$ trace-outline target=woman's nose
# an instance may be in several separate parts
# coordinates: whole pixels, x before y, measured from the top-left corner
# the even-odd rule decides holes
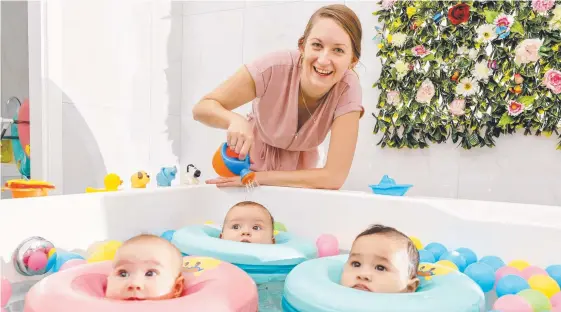
[[[329,51],[325,49],[326,50],[322,50],[320,53],[317,61],[322,65],[328,65],[330,64],[330,60]]]

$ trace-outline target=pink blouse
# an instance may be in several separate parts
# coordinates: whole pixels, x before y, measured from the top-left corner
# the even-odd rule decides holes
[[[317,168],[319,156],[318,147],[325,139],[335,118],[353,111],[361,111],[361,118],[364,111],[362,104],[362,91],[358,77],[352,70],[347,70],[340,82],[336,83],[313,114],[313,118],[309,118],[298,131],[298,113],[299,85],[301,70],[299,63],[300,54],[299,50],[282,51],[270,53],[246,65],[255,83],[256,91],[256,97],[252,104],[252,113],[249,117],[254,133],[254,144],[250,151],[250,157],[253,163],[251,169],[255,171],[291,170]]]

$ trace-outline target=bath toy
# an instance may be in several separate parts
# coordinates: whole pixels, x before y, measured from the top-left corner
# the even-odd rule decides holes
[[[509,261],[508,266],[509,266],[517,269],[521,271],[522,270],[530,265],[527,261],[523,260],[514,260],[510,262]]]
[[[431,263],[437,262],[432,252],[422,249],[423,250],[419,250],[419,254],[420,262]]]
[[[161,233],[161,237],[171,242],[173,238],[173,236],[175,232],[174,230],[169,230],[165,231],[162,235]]]
[[[13,155],[13,163],[15,163],[20,174],[25,178],[30,179],[31,177],[30,165],[29,130],[29,101],[26,99],[22,105],[21,101],[16,97],[11,97],[6,102],[6,107],[13,103],[17,106],[13,119],[1,118],[0,116],[0,141],[10,140],[11,144],[11,152]],[[9,127],[11,134],[9,137],[5,135]],[[23,196],[27,198],[31,196]]]
[[[395,180],[391,178],[387,175],[384,175],[378,184],[374,185],[369,185],[374,194],[385,195],[399,196],[403,196],[413,185],[409,184],[396,184]]]
[[[528,283],[524,278],[516,275],[506,275],[499,280],[496,284],[496,293],[499,298],[503,296],[516,294],[523,290],[531,288]]]
[[[116,174],[112,173],[105,175],[104,182],[104,187],[106,187],[102,189],[98,189],[91,187],[87,187],[86,189],[86,193],[103,192],[107,192],[118,191],[119,186],[121,186],[123,182],[120,177]]]
[[[55,188],[54,185],[44,181],[23,179],[13,179],[6,182],[3,190],[8,190],[12,192],[12,197],[15,198],[38,197],[44,196],[48,196],[48,190],[51,190]]]
[[[561,292],[558,292],[550,298],[550,302],[553,308],[561,308]]]
[[[528,283],[531,289],[539,291],[545,295],[550,298],[555,294],[561,291],[560,287],[554,279],[547,275],[538,274],[533,276],[528,279]]]
[[[449,260],[440,260],[435,263],[437,265],[438,265],[454,269],[459,271],[459,269],[457,265],[453,262]]]
[[[507,266],[500,268],[495,272],[496,279],[497,283],[502,277],[509,275],[516,275],[522,277],[521,275],[521,271],[515,268]]]
[[[424,249],[429,251],[433,253],[434,256],[436,261],[438,261],[443,253],[447,252],[447,248],[443,245],[439,243],[433,242],[425,246]]]
[[[551,311],[551,304],[547,296],[539,291],[532,289],[526,289],[516,294],[524,299],[530,304],[534,311]]]
[[[468,248],[463,247],[461,248],[456,249],[456,253],[457,252],[463,256],[466,262],[467,267],[468,266],[473,263],[477,262],[477,256],[474,251]]]
[[[51,273],[56,273],[67,262],[74,259],[83,259],[83,257],[76,253],[57,250],[51,242],[39,236],[34,236],[23,241],[16,249],[13,254],[13,260],[14,266],[17,272],[25,276],[29,276],[42,275],[48,272]]]
[[[493,308],[494,310],[502,312],[532,312],[534,311],[532,307],[523,297],[516,295],[506,295],[500,298],[494,303]]]
[[[255,173],[250,170],[251,163],[249,155],[243,160],[239,160],[239,154],[227,147],[227,143],[223,143],[217,150],[214,155],[212,162],[213,168],[218,175],[222,177],[231,177],[240,176],[243,184],[248,185],[254,181],[255,177]]]
[[[470,277],[473,280],[480,286],[483,292],[487,292],[493,289],[495,282],[495,273],[492,267],[484,263],[477,263],[472,263],[467,266],[463,273]]]
[[[161,168],[160,172],[156,175],[157,186],[162,187],[170,187],[172,182],[176,177],[177,172],[177,168],[178,167],[175,166],[171,167],[165,167]]]
[[[419,238],[412,236],[409,237],[417,249],[418,250],[419,250],[423,249],[423,245]]]
[[[96,244],[93,248],[89,248],[90,252],[92,252],[88,255],[87,262],[89,263],[96,262],[100,262],[114,259],[117,250],[122,244],[122,242],[115,240],[110,240]]]
[[[534,266],[530,266],[528,267],[527,267],[521,271],[521,276],[527,280],[531,277],[535,275],[543,275],[548,276],[548,275],[547,271],[539,267]]]
[[[467,266],[465,258],[459,252],[455,251],[449,251],[440,256],[440,260],[448,260],[454,263],[458,268],[460,272],[463,272]]]
[[[280,232],[283,231],[281,232],[286,232],[287,230],[286,226],[282,223],[277,221],[275,222],[274,223],[274,229]]]
[[[139,171],[137,172],[131,176],[131,184],[132,188],[146,188],[146,187],[150,182],[150,175],[148,174],[144,171]]]
[[[201,171],[196,167],[192,164],[188,164],[190,165],[187,165],[185,174],[182,183],[184,185],[196,185],[200,184],[199,179],[201,175]]]
[[[502,259],[496,256],[485,256],[478,261],[481,262],[488,264],[495,270],[495,272],[502,267],[506,266],[505,265],[505,264],[502,260]]]
[[[328,234],[321,234],[316,241],[316,245],[318,250],[318,257],[321,257],[334,256],[339,254],[339,249],[338,242],[337,238],[332,235]]]
[[[6,278],[2,278],[1,280],[0,291],[0,307],[2,308],[6,307],[12,294],[12,288],[11,284]]]
[[[561,265],[551,265],[546,268],[546,271],[550,277],[551,276],[554,280],[556,280],[559,285],[561,286]]]

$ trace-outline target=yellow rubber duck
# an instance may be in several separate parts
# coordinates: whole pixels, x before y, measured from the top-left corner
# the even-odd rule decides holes
[[[101,189],[97,189],[92,187],[87,187],[86,189],[86,193],[103,192],[119,191],[118,190],[119,186],[122,185],[123,181],[121,179],[117,174],[111,173],[105,176],[104,180],[104,184],[105,188]]]
[[[150,175],[148,174],[144,171],[138,171],[138,172],[132,175],[131,178],[131,182],[132,188],[146,188],[146,187],[150,182]]]

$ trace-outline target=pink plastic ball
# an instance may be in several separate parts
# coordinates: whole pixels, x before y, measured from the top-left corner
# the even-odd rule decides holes
[[[6,306],[12,294],[12,289],[11,284],[6,278],[2,278],[1,280],[0,291],[0,307],[2,307]]]
[[[548,276],[548,273],[543,269],[539,267],[534,266],[531,266],[527,267],[521,271],[521,275],[524,279],[528,280],[531,276],[538,275],[544,275]]]
[[[552,309],[548,312],[561,312],[561,306],[555,306],[557,307],[552,307]]]
[[[503,277],[507,275],[514,275],[521,276],[521,271],[515,268],[507,266],[506,266],[499,268],[495,273],[495,279],[496,283]]]
[[[81,259],[72,259],[66,262],[60,267],[59,272],[64,270],[72,268],[86,263],[88,261]]]
[[[532,306],[523,298],[517,295],[508,294],[510,295],[505,295],[497,299],[493,306],[493,310],[504,312],[533,312]]]
[[[31,254],[28,261],[27,265],[29,269],[34,271],[38,271],[46,267],[48,260],[47,256],[44,252],[40,251],[36,251]]]
[[[0,312],[9,312],[4,308],[0,308]]]
[[[338,241],[333,235],[327,234],[323,234],[318,237],[316,244],[318,251],[318,257],[322,257],[338,255],[339,254],[339,250]]]
[[[552,307],[556,307],[561,308],[561,292],[559,292],[555,294],[550,298],[550,302],[552,306]]]

